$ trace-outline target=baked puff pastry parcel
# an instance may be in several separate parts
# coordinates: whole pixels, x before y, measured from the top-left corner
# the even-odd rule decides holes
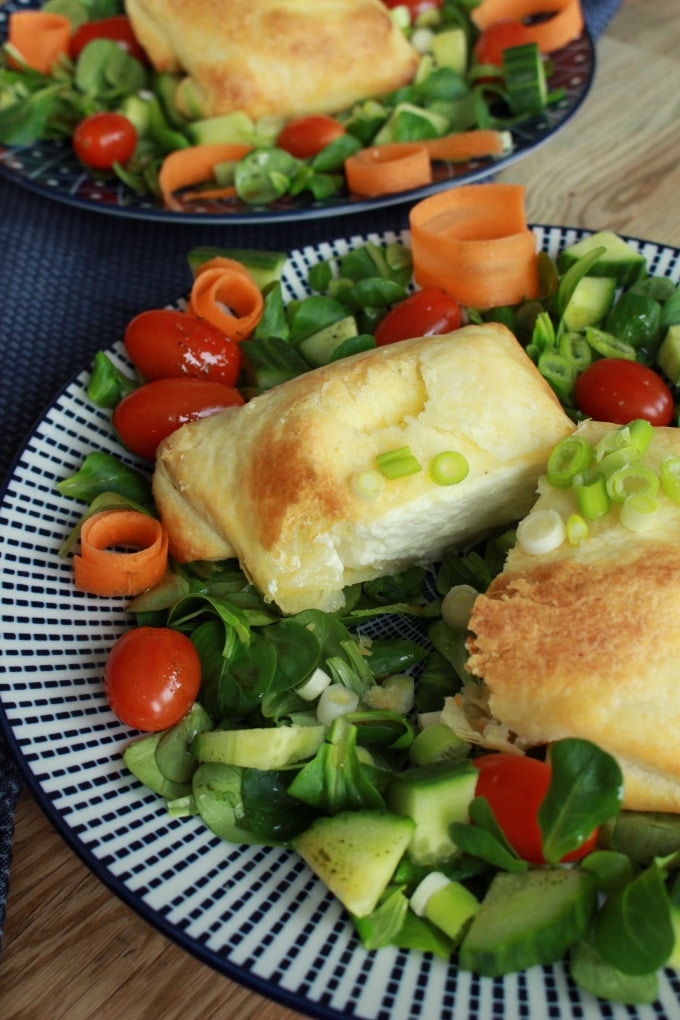
[[[125,6],[135,34],[156,70],[185,73],[186,77],[177,90],[176,105],[190,116],[210,117],[242,110],[254,120],[266,116],[296,117],[314,113],[334,114],[352,106],[359,99],[384,95],[412,81],[420,58],[394,23],[382,0],[126,0]]]
[[[412,339],[364,352],[311,371],[259,395],[246,404],[183,426],[159,445],[154,476],[154,494],[176,560],[185,561],[237,557],[251,582],[286,614],[312,608],[333,612],[344,606],[343,587],[438,559],[445,549],[519,517],[533,503],[537,482],[552,446],[574,429],[552,392],[512,334],[502,325],[468,326],[445,336]],[[404,477],[385,481],[372,496],[357,486],[357,477],[367,470],[374,481],[384,481],[376,466],[376,456],[407,448],[421,468]],[[429,468],[434,458],[446,450],[463,455],[470,471],[458,484],[442,485],[432,480]]]
[[[469,626],[472,634],[467,668],[474,677],[464,687],[463,695],[447,700],[444,720],[460,733],[485,747],[521,751],[569,736],[591,740],[618,760],[624,776],[624,807],[636,810],[680,812],[680,504],[668,497],[661,486],[654,497],[658,505],[656,513],[628,523],[648,530],[630,530],[617,500],[600,519],[588,521],[588,536],[575,545],[567,539],[552,551],[533,555],[517,544],[508,555],[503,571],[475,601]],[[680,430],[658,427],[640,463],[657,477],[665,457],[680,457]],[[574,489],[556,489],[542,485],[535,511],[554,510],[566,521],[577,510]],[[604,436],[618,431],[618,426],[588,421],[575,431],[596,446]]]

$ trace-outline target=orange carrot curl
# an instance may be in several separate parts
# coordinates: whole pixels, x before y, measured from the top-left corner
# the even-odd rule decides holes
[[[538,262],[535,236],[527,226],[524,207],[525,186],[491,182],[455,187],[425,199],[412,207],[409,216],[414,277],[420,287],[439,287],[468,307],[486,309],[537,297],[539,293]]]
[[[511,147],[511,139],[509,133],[492,129],[473,129],[471,130],[425,140],[421,144],[427,149],[430,159],[451,162],[465,162],[478,158],[500,156],[508,152]]]
[[[69,19],[61,15],[37,10],[35,11],[20,11],[10,14],[9,19],[7,41],[17,52],[28,66],[44,74],[49,74],[53,66],[61,55],[68,56],[72,29]]]
[[[215,166],[221,163],[239,160],[251,150],[251,145],[225,144],[200,145],[176,150],[168,154],[163,161],[158,178],[164,206],[173,211],[183,211],[183,200],[174,194],[184,188],[212,181]],[[232,186],[221,189],[214,189],[204,192],[194,192],[183,197],[185,202],[200,198],[221,198],[233,196],[236,192]]]
[[[234,260],[218,256],[207,261],[198,267],[190,295],[190,310],[194,315],[206,319],[219,329],[231,340],[240,341],[249,337],[261,319],[265,307],[262,293],[245,266]]]
[[[79,555],[74,556],[74,584],[78,590],[101,596],[134,596],[160,582],[166,572],[168,557],[168,536],[160,522],[144,513],[133,510],[107,510],[86,519],[82,527],[80,539],[81,550]]]
[[[355,194],[368,197],[407,191],[429,184],[432,179],[430,159],[426,149],[421,143],[392,143],[364,149],[347,158],[344,165],[348,189]]]
[[[537,21],[527,25],[528,33],[527,42],[536,42],[541,53],[547,54],[562,48],[581,34],[584,28],[584,20],[580,0],[483,0],[480,4],[471,11],[470,16],[477,28],[483,30],[494,22],[505,19],[520,20],[533,15],[550,15],[545,20]]]

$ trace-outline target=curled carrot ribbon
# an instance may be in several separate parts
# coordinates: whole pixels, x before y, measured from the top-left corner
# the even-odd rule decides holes
[[[20,11],[10,14],[8,26],[8,42],[18,53],[28,66],[44,74],[49,74],[60,55],[68,56],[72,31],[71,21],[64,16],[55,13],[40,11]]]
[[[174,211],[183,211],[184,207],[182,200],[175,196],[175,192],[187,187],[210,181],[214,175],[214,169],[219,163],[236,162],[252,150],[250,145],[226,144],[199,145],[176,150],[168,154],[163,161],[158,177],[159,186],[165,207]],[[186,202],[200,198],[220,198],[234,196],[235,190],[232,186],[204,192],[194,192],[184,198]]]
[[[205,319],[222,331],[230,340],[241,341],[249,337],[261,319],[265,307],[262,293],[247,269],[240,262],[224,257],[216,257],[205,262],[198,268],[190,296],[190,311],[195,315]]]
[[[345,160],[345,172],[348,189],[354,194],[370,197],[406,191],[428,185],[432,180],[432,161],[463,162],[479,158],[499,156],[510,150],[511,140],[509,133],[490,129],[474,129],[437,138],[407,143],[389,143],[360,150]]]
[[[475,25],[482,31],[494,22],[505,19],[521,20],[534,15],[551,15],[545,19],[527,25],[528,32],[527,41],[536,43],[541,53],[551,53],[565,46],[580,35],[584,28],[584,18],[579,0],[484,0],[472,10],[470,16]]]
[[[427,151],[431,160],[440,160],[453,162],[464,161],[491,156],[501,156],[510,150],[512,143],[510,133],[491,129],[473,129],[471,130],[425,140],[421,143]]]
[[[352,193],[369,197],[409,190],[426,185],[432,181],[432,174],[430,158],[426,148],[418,143],[390,143],[360,150],[345,160],[345,172],[348,188]]]
[[[131,510],[108,510],[94,515],[84,522],[80,537],[81,553],[74,557],[74,584],[78,590],[101,596],[134,596],[160,582],[166,572],[168,557],[168,535],[159,521],[139,511]]]
[[[524,207],[525,186],[494,182],[456,187],[425,199],[412,208],[409,215],[414,277],[419,286],[440,288],[468,307],[486,309],[537,297],[539,292],[538,265],[535,236],[527,226]]]

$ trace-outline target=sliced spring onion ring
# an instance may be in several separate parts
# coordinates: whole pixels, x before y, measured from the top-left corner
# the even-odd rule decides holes
[[[328,725],[336,718],[356,710],[359,702],[359,695],[337,682],[326,687],[321,694],[317,706],[317,718],[320,723]]]
[[[658,501],[652,494],[640,492],[632,494],[625,499],[621,507],[619,520],[624,527],[633,532],[641,532],[646,531],[653,527],[659,507]]]
[[[415,697],[415,682],[413,677],[408,674],[393,674],[380,683],[370,687],[364,696],[364,703],[370,708],[380,711],[389,711],[402,715],[406,715],[413,709]]]
[[[635,419],[619,430],[627,434],[628,440],[638,451],[639,455],[642,456],[652,441],[654,434],[654,428],[648,420],[644,419]]]
[[[547,481],[555,488],[567,488],[571,486],[576,475],[583,473],[591,466],[595,456],[595,452],[590,442],[582,436],[572,435],[558,443],[549,456],[547,467]]]
[[[461,453],[454,451],[442,451],[433,458],[430,464],[429,471],[432,480],[439,485],[447,485],[458,484],[469,474],[469,464],[467,460]]]
[[[530,512],[519,524],[517,528],[517,540],[524,551],[531,555],[542,555],[557,549],[564,541],[566,537],[566,528],[562,518],[554,509],[543,509]]]
[[[459,584],[453,586],[445,596],[442,602],[441,612],[444,622],[453,629],[458,631],[467,629],[473,605],[479,593],[474,586],[467,584]]]
[[[611,452],[622,450],[627,451],[631,460],[637,459],[643,455],[653,437],[654,431],[653,426],[647,421],[643,419],[636,419],[628,424],[607,433],[601,437],[596,446],[596,459],[600,461]]]
[[[351,488],[355,495],[364,500],[374,500],[383,492],[385,483],[384,476],[378,471],[369,469],[355,473],[351,480]]]
[[[565,332],[561,337],[559,341],[559,352],[578,373],[582,371],[592,362],[592,350],[581,333],[573,332]]]
[[[394,480],[419,472],[423,467],[412,454],[409,447],[405,446],[377,455],[376,463],[379,470],[387,479]]]
[[[673,502],[680,503],[680,456],[675,456],[671,455],[664,458],[661,463],[660,468],[660,481],[664,492]]]
[[[414,913],[420,917],[424,917],[429,900],[434,893],[451,884],[451,880],[441,872],[432,871],[419,884],[415,889],[410,898],[409,904]]]
[[[589,528],[585,519],[580,514],[572,514],[568,519],[566,525],[567,539],[572,546],[580,545],[583,541],[587,539],[589,532]]]
[[[608,358],[619,358],[632,361],[636,361],[636,352],[633,346],[609,333],[595,327],[587,326],[585,330],[585,339],[592,349],[602,356]]]
[[[550,384],[562,401],[567,401],[577,376],[577,368],[559,353],[552,351],[545,351],[539,355],[537,366],[541,374]]]
[[[610,498],[608,494],[605,480],[603,475],[596,471],[590,470],[574,478],[573,487],[576,494],[579,513],[588,520],[595,520],[605,515],[610,510]]]
[[[301,684],[295,688],[295,693],[305,701],[315,701],[331,683],[331,677],[321,668],[317,667],[309,677]]]
[[[621,503],[625,501],[628,496],[635,494],[643,494],[651,496],[655,496],[660,484],[659,477],[652,468],[643,464],[637,463],[628,465],[617,470],[610,474],[606,481],[606,489],[611,500]]]
[[[631,461],[635,461],[638,458],[634,447],[627,447],[611,451],[604,456],[597,466],[598,470],[606,479],[615,472],[630,465]]]

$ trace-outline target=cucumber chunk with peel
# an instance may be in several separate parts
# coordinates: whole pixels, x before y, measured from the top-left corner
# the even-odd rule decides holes
[[[330,362],[336,349],[346,340],[356,336],[358,332],[356,320],[350,315],[304,338],[297,346],[298,351],[312,367],[319,367]]]
[[[602,246],[607,249],[588,270],[589,275],[614,277],[618,286],[629,286],[646,274],[646,258],[624,239],[609,231],[600,231],[581,240],[563,250],[558,257],[557,262],[558,271],[563,274],[573,265],[596,248]]]
[[[565,330],[577,332],[588,326],[596,326],[603,322],[614,301],[616,290],[616,280],[612,277],[583,276],[579,281],[564,311],[563,322]]]
[[[130,772],[143,784],[155,793],[170,800],[185,796],[191,792],[191,783],[187,781],[178,782],[165,776],[161,770],[157,761],[156,754],[158,746],[163,736],[164,730],[141,737],[135,740],[126,747],[123,753],[123,761]]]
[[[459,852],[450,834],[450,826],[455,822],[467,822],[469,805],[474,796],[479,772],[469,761],[441,761],[409,769],[393,778],[386,792],[387,803],[390,810],[400,815],[411,818],[415,824],[413,838],[408,849],[408,855],[415,864],[435,865],[448,860]]]
[[[669,327],[663,340],[657,355],[657,362],[673,386],[678,386],[680,383],[680,323]]]
[[[306,831],[292,840],[290,844],[350,913],[357,917],[365,917],[375,909],[411,839],[415,824],[410,820],[385,811],[343,811],[334,816],[317,818]]]
[[[537,869],[519,873],[497,873],[483,901],[464,937],[459,952],[459,963],[462,968],[486,977],[496,977],[530,968],[535,965],[555,962],[563,958],[569,948],[585,935],[597,907],[597,892],[595,877],[582,869]]]
[[[459,27],[454,27],[434,34],[431,41],[431,50],[437,67],[448,67],[461,76],[466,73],[468,58],[468,52],[467,37],[463,28]]]
[[[215,730],[197,734],[193,744],[193,752],[196,759],[202,762],[215,762],[230,765],[266,770],[278,769],[313,756],[323,743],[325,732],[324,725],[292,725],[236,730]]]

